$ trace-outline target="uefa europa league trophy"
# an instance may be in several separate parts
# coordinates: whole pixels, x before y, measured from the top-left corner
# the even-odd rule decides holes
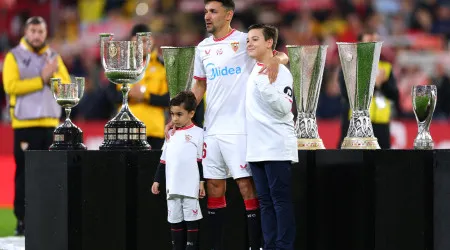
[[[70,119],[71,108],[75,107],[79,102],[83,95],[84,91],[85,81],[84,77],[75,77],[75,83],[62,83],[60,78],[51,78],[50,80],[52,93],[57,103],[65,109],[66,117],[65,121],[54,130],[53,135],[53,144],[49,148],[49,150],[86,150],[86,147],[83,143],[83,133],[81,129],[74,124]]]
[[[128,93],[130,89],[129,85],[138,82],[144,77],[146,69],[150,59],[150,32],[136,33],[137,41],[112,41],[113,34],[100,34],[101,49],[100,51],[102,64],[105,70],[105,74],[108,80],[116,84],[122,84],[121,90],[123,97],[122,107],[118,114],[104,126],[104,139],[103,143],[100,147],[101,150],[115,150],[119,149],[142,150],[149,150],[150,146],[147,141],[145,124],[137,119],[131,112],[128,105]],[[144,62],[144,54],[147,55]]]
[[[310,150],[321,149],[325,149],[324,145],[318,134],[318,129],[316,119],[316,112],[319,96],[322,80],[325,63],[327,47],[326,45],[305,46],[287,45],[288,54],[290,63],[290,69],[293,76],[293,81],[294,93],[297,105],[298,115],[295,128],[298,140],[297,141],[298,149]]]
[[[171,99],[177,95],[180,92],[184,90],[189,90],[191,87],[193,75],[193,71],[195,54],[195,46],[177,47],[163,46],[161,48],[163,52],[163,56],[166,72],[166,76],[168,83],[170,97]]]
[[[382,44],[381,42],[347,43],[337,43],[340,60],[343,72],[351,110],[352,110],[348,132],[342,144],[342,149],[380,149],[377,139],[374,135],[369,113],[369,108],[373,95],[375,84],[375,80],[378,73],[378,66]]]
[[[414,86],[412,89],[412,100],[413,108],[418,124],[418,134],[414,141],[414,149],[433,149],[434,145],[431,135],[429,131],[430,125],[435,108],[436,104],[437,96],[437,89],[435,85],[429,85],[427,86]]]

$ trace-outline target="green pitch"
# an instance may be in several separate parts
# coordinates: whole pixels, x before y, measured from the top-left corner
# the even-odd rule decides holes
[[[2,208],[0,208],[0,237],[12,236],[14,235],[14,231],[16,224],[16,220],[14,215],[12,209]]]

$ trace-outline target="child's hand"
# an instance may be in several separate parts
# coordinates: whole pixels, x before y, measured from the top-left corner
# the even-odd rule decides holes
[[[206,182],[202,181],[200,182],[199,193],[199,198],[204,198],[206,194],[204,184]]]
[[[159,188],[159,184],[158,182],[154,182],[151,188],[152,193],[156,195],[160,193]]]

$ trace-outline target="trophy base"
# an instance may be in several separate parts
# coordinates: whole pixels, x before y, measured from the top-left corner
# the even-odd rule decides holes
[[[150,150],[151,148],[150,144],[147,141],[146,130],[146,126],[141,121],[135,120],[124,121],[120,120],[112,120],[105,125],[104,132],[104,140],[102,144],[99,148],[101,150]]]
[[[66,120],[63,124],[56,128],[53,134],[53,144],[49,148],[50,151],[57,150],[86,150],[87,148],[83,143],[83,133],[80,128],[73,124],[70,120]]]
[[[82,143],[75,144],[67,143],[53,143],[49,148],[50,151],[65,150],[87,150],[87,147]]]
[[[341,146],[341,149],[380,149],[378,142],[376,137],[368,137],[364,138],[352,137],[345,137],[343,142]]]
[[[434,149],[434,143],[433,141],[423,140],[419,140],[415,139],[414,142],[414,149],[421,150],[430,150]]]
[[[308,139],[300,138],[302,139],[297,139],[297,145],[299,150],[314,150],[325,149],[322,139],[318,138],[319,139]]]

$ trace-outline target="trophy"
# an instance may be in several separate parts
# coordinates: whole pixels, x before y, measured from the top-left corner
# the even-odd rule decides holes
[[[322,80],[325,63],[327,47],[326,45],[305,46],[287,45],[288,54],[290,63],[290,68],[293,78],[294,93],[297,105],[298,114],[295,129],[297,136],[297,141],[298,149],[310,150],[321,149],[325,149],[324,145],[318,134],[318,129],[316,119],[316,112],[319,96]]]
[[[164,65],[166,70],[166,78],[167,78],[170,97],[171,99],[177,95],[180,91],[191,89],[193,75],[193,71],[195,55],[195,46],[177,47],[163,46],[161,48],[163,52]]]
[[[130,110],[128,104],[128,93],[130,89],[130,85],[139,81],[143,78],[150,59],[150,32],[136,33],[137,41],[112,41],[113,34],[100,34],[101,49],[100,51],[102,64],[104,68],[106,77],[115,84],[122,84],[121,90],[123,97],[123,101],[121,109],[116,116],[105,125],[104,130],[104,140],[100,148],[102,150],[119,150],[123,149],[136,150],[149,150],[150,146],[147,141],[146,130],[145,124],[137,119]],[[144,60],[144,53],[146,56]]]
[[[414,86],[412,89],[412,101],[414,113],[416,117],[418,124],[418,134],[414,141],[414,149],[433,149],[434,145],[431,135],[429,131],[430,125],[435,108],[437,99],[437,89],[435,85],[429,85],[427,86]]]
[[[378,71],[378,66],[382,44],[382,42],[345,43],[344,43],[338,42],[337,45],[341,64],[343,72],[350,105],[352,112],[347,135],[342,144],[342,149],[380,149],[376,136],[374,137],[372,125],[369,113],[369,109],[375,86],[375,81]]]
[[[52,93],[57,103],[65,109],[66,117],[65,121],[54,130],[53,135],[53,144],[49,148],[49,150],[86,150],[86,147],[83,143],[83,133],[81,129],[74,124],[70,119],[71,108],[75,107],[79,102],[83,95],[84,91],[85,81],[84,77],[75,77],[75,83],[62,83],[60,78],[51,78],[50,80]]]

